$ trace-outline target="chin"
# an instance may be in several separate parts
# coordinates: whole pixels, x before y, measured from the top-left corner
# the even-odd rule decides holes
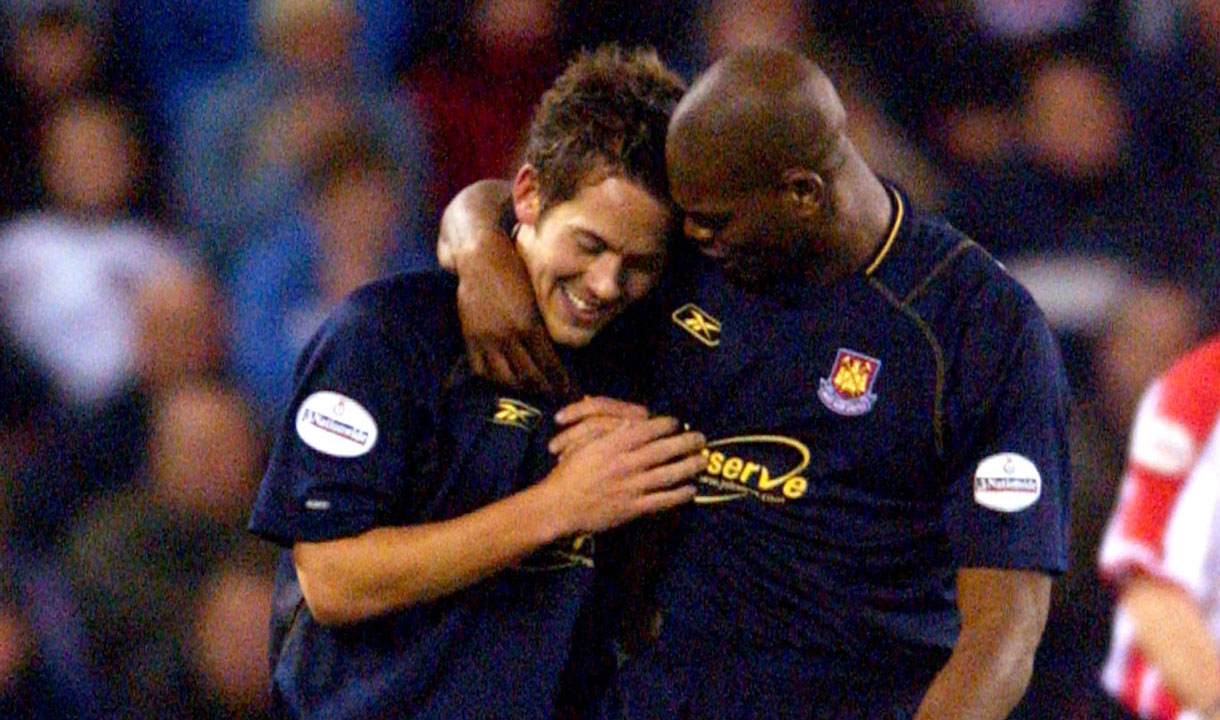
[[[547,325],[549,334],[553,342],[558,345],[571,348],[581,348],[588,345],[596,334],[597,329],[587,328],[548,320]]]
[[[563,339],[556,341],[560,344],[572,348],[582,348],[590,344],[596,334],[596,330],[579,329],[581,330],[574,329],[564,334]]]

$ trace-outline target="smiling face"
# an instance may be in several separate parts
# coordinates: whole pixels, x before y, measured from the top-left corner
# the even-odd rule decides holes
[[[756,137],[764,132],[744,110],[721,118],[712,102],[696,96],[689,106],[681,106],[670,129],[666,150],[669,185],[674,202],[684,213],[683,228],[688,238],[706,255],[716,260],[728,277],[753,288],[804,275],[812,260],[810,248],[815,247],[828,222],[824,180],[805,165],[805,158],[786,158],[787,150],[770,147],[779,142]]]
[[[761,186],[745,189],[691,190],[694,185],[687,175],[675,174],[671,181],[675,199],[685,213],[683,227],[685,233],[705,255],[716,260],[731,279],[751,287],[762,287],[798,272],[808,263],[808,249],[814,242],[811,226],[798,214],[799,204],[789,199],[781,186]]]
[[[549,333],[554,342],[571,347],[582,347],[628,305],[644,296],[657,282],[665,261],[667,236],[671,226],[671,210],[639,184],[619,176],[588,175],[571,200],[559,202],[543,210],[534,169],[527,165],[519,172],[513,188],[515,208],[521,224],[517,241],[534,289],[536,300]]]
[[[672,200],[685,212],[684,231],[705,254],[719,261],[728,276],[753,286],[776,282],[820,280],[841,274],[843,185],[838,183],[854,150],[846,133],[846,111],[828,76],[801,54],[773,47],[752,47],[728,54],[698,78],[672,115],[665,148]]]

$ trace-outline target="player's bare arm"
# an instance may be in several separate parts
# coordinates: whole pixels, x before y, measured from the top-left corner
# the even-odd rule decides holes
[[[1132,620],[1135,643],[1146,655],[1150,663],[1157,668],[1166,687],[1183,707],[1195,709],[1204,720],[1220,719],[1220,652],[1198,604],[1185,589],[1169,581],[1138,573],[1124,583],[1120,601]]]
[[[442,216],[437,253],[440,264],[458,275],[458,309],[471,367],[477,374],[511,386],[537,390],[561,397],[571,394],[570,380],[558,358],[536,306],[531,283],[522,260],[498,222],[504,204],[511,199],[511,185],[507,181],[484,180],[464,188],[447,206]]]
[[[437,256],[440,266],[454,273],[459,272],[459,263],[473,254],[477,255],[479,244],[486,242],[503,242],[507,238],[499,226],[496,214],[488,215],[488,211],[495,213],[511,200],[511,185],[507,180],[485,179],[471,184],[465,187],[448,203],[441,216],[437,249]]]
[[[451,594],[511,565],[534,550],[560,538],[606,530],[640,516],[665,510],[693,499],[694,491],[688,480],[703,469],[704,436],[691,432],[680,432],[676,419],[660,417],[624,423],[562,459],[556,468],[535,486],[452,520],[415,526],[377,528],[353,537],[317,543],[296,542],[293,557],[304,598],[315,618],[322,624],[350,623]]]
[[[1022,697],[1031,677],[1035,653],[1044,628],[1048,611],[1052,581],[1049,575],[1034,570],[960,569],[957,580],[957,602],[961,617],[961,632],[950,657],[927,691],[915,716],[915,720],[1000,720],[1006,718]]]

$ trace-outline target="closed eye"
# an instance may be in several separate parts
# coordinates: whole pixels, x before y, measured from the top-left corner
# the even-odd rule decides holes
[[[608,247],[607,243],[603,240],[595,235],[583,232],[577,232],[576,237],[577,247],[586,254],[595,255],[605,251]]]
[[[708,213],[688,212],[685,217],[689,222],[703,229],[714,232],[721,230],[728,224],[731,219],[731,213]]]
[[[658,274],[662,269],[665,262],[665,255],[662,253],[639,255],[630,255],[625,257],[623,264],[625,269],[635,272],[651,274]]]

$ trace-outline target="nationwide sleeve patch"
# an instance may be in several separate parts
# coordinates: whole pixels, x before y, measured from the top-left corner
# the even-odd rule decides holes
[[[691,302],[674,311],[671,316],[674,322],[702,343],[710,347],[718,347],[720,340],[721,322]]]
[[[324,454],[339,457],[357,457],[365,454],[372,449],[378,438],[377,424],[371,414],[354,399],[331,391],[319,391],[308,396],[301,404],[296,416],[296,432],[306,445]]]
[[[1026,509],[1037,502],[1041,493],[1041,479],[1039,471],[1033,462],[1021,455],[1013,453],[1003,453],[990,456],[981,461],[976,470],[974,480],[974,499],[979,505],[996,511],[1010,513]]]

